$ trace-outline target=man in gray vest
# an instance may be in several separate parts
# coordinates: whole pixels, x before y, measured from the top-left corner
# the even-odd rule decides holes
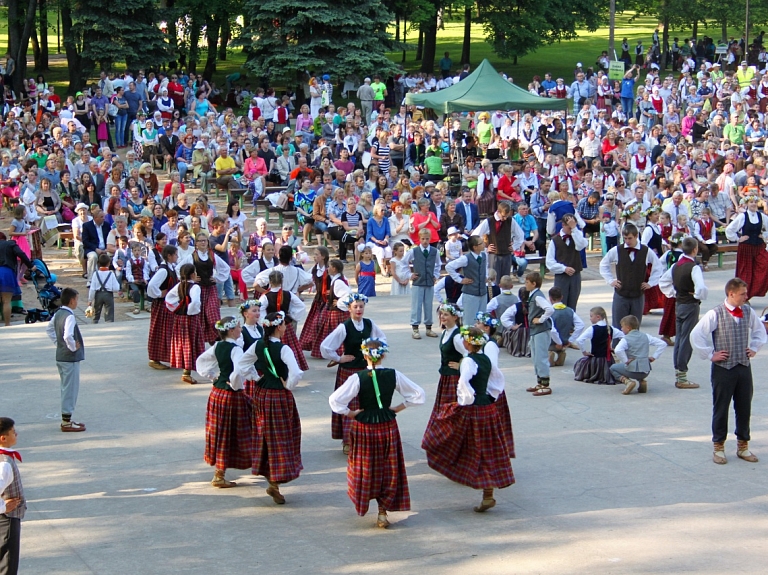
[[[469,324],[473,324],[478,312],[485,312],[488,300],[486,285],[488,259],[484,249],[484,240],[479,236],[470,236],[468,243],[468,252],[460,257],[446,264],[446,270],[455,282],[462,284],[462,304],[465,321]],[[457,272],[461,269],[462,273]]]
[[[639,393],[647,393],[647,378],[651,370],[651,363],[660,357],[667,344],[662,340],[639,331],[639,319],[631,314],[620,320],[621,331],[626,335],[619,342],[614,351],[617,362],[610,366],[610,371],[617,380],[624,384],[625,388],[622,393],[627,396],[637,385]],[[655,348],[654,354],[649,356],[651,345]]]
[[[685,237],[681,243],[683,254],[674,265],[660,279],[659,286],[664,296],[676,298],[676,334],[673,353],[673,361],[676,377],[675,387],[682,389],[692,389],[699,388],[698,384],[690,382],[687,377],[688,366],[692,353],[692,348],[690,342],[690,333],[699,320],[699,312],[701,301],[707,298],[708,290],[704,282],[703,273],[700,266],[696,265],[695,259],[698,252],[698,241],[691,237]]]
[[[14,421],[6,417],[0,417],[0,574],[16,575],[18,571],[20,548],[20,541],[21,521],[24,517],[27,506],[17,462],[21,462],[21,456],[13,447],[17,441],[17,434]]]
[[[71,288],[66,288],[62,291],[61,300],[62,306],[54,315],[47,327],[46,333],[56,346],[56,362],[61,382],[61,411],[62,419],[61,432],[81,432],[86,430],[85,425],[71,420],[77,402],[80,379],[80,362],[84,360],[84,349],[82,337],[78,328],[74,312],[78,304],[78,292]]]
[[[738,457],[749,462],[757,462],[758,458],[749,451],[751,406],[753,390],[753,382],[750,360],[766,342],[766,332],[756,312],[746,304],[748,300],[748,284],[739,278],[732,278],[725,285],[726,298],[724,302],[705,314],[693,329],[690,336],[691,345],[701,358],[712,362],[711,377],[713,396],[712,440],[714,446],[713,461],[717,464],[727,464],[724,448],[728,429],[728,413],[732,399],[734,406]]]
[[[403,258],[406,264],[412,265],[411,312],[411,323],[413,331],[412,339],[421,339],[419,332],[419,326],[421,322],[423,312],[427,337],[438,337],[437,333],[432,331],[433,313],[434,286],[440,277],[441,263],[437,250],[429,244],[431,237],[429,229],[422,229],[419,233],[419,245],[408,251]]]
[[[554,285],[562,290],[564,304],[576,311],[581,289],[581,278],[582,264],[580,252],[586,248],[588,243],[578,226],[576,217],[572,214],[565,214],[562,218],[562,227],[559,233],[553,236],[547,249],[546,260],[546,266],[554,275]]]

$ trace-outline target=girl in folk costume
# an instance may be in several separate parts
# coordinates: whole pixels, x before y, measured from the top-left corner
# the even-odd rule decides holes
[[[268,314],[282,311],[285,315],[285,333],[282,340],[294,353],[299,366],[302,371],[307,371],[309,367],[301,349],[295,330],[295,323],[303,319],[306,312],[306,308],[302,300],[296,295],[282,288],[283,280],[283,273],[277,270],[272,270],[269,275],[270,290],[258,298],[261,304],[260,313],[262,322]]]
[[[288,346],[281,343],[287,325],[284,311],[267,314],[263,322],[265,336],[245,351],[238,362],[237,368],[246,379],[257,380],[254,388],[253,449],[253,461],[252,474],[265,476],[269,483],[267,492],[276,504],[285,504],[285,499],[279,489],[279,484],[289,482],[297,478],[303,468],[301,457],[301,423],[292,392],[303,374],[299,368],[293,353]]]
[[[759,109],[760,113],[765,114],[766,110],[768,110],[768,79],[764,74],[758,86],[758,93]]]
[[[736,215],[726,228],[725,233],[729,241],[738,242],[736,276],[746,282],[748,286],[748,300],[755,296],[762,297],[768,292],[768,254],[765,243],[768,238],[768,216],[758,211],[757,206],[758,200],[757,196],[748,196],[739,201],[742,207],[747,206],[744,211]]]
[[[149,366],[154,369],[164,370],[169,368],[163,362],[170,363],[171,349],[171,341],[174,323],[174,316],[165,305],[153,305],[151,311],[151,315],[148,338],[148,346]],[[176,269],[176,263],[178,259],[178,251],[176,247],[167,245],[163,248],[162,257],[164,263],[159,266],[149,282],[147,288],[148,297],[154,299],[164,299],[170,289],[178,283],[178,277]]]
[[[261,316],[260,312],[261,304],[260,300],[248,300],[240,304],[239,309],[243,318],[242,333],[242,347],[244,351],[248,351],[255,343],[264,337],[264,330],[261,324]],[[257,381],[250,379],[245,379],[244,384],[244,390],[249,397],[254,398],[254,388]]]
[[[461,329],[468,355],[460,363],[460,374],[457,389],[457,403],[445,404],[422,441],[422,447],[426,452],[429,466],[453,481],[483,491],[482,503],[473,509],[477,512],[483,512],[495,506],[493,489],[508,487],[515,482],[508,449],[503,432],[503,424],[492,393],[498,394],[503,389],[504,379],[498,369],[494,369],[489,357],[480,352],[486,341],[485,335],[476,327]]]
[[[361,350],[361,343],[365,340],[371,338],[386,342],[386,337],[384,333],[372,320],[363,318],[367,297],[358,293],[348,293],[343,304],[349,308],[350,318],[339,324],[320,344],[321,351],[323,358],[331,360],[329,367],[338,364],[334,389],[338,389],[351,375],[366,367],[366,363]],[[349,440],[350,421],[334,412],[331,419],[332,431],[332,438],[342,440],[342,450],[347,455],[349,451]],[[359,408],[354,398],[350,404],[350,408],[354,410]],[[343,354],[338,353],[339,348],[343,348]]]
[[[208,237],[203,233],[199,233],[195,239],[195,248],[190,257],[185,258],[180,264],[193,264],[199,281],[199,288],[201,292],[202,306],[203,342],[214,343],[218,338],[218,334],[215,329],[215,324],[220,318],[220,309],[216,281],[226,281],[230,276],[230,269],[223,259],[215,256],[209,249]]]
[[[503,334],[503,344],[509,353],[515,357],[531,357],[529,344],[530,336],[530,332],[528,322],[528,310],[527,303],[530,295],[525,287],[521,287],[518,292],[518,297],[520,301],[508,308],[502,315],[500,319],[501,324],[505,328]]]
[[[574,364],[574,380],[592,383],[612,385],[616,383],[610,371],[610,366],[614,363],[612,353],[612,342],[624,336],[623,332],[607,324],[607,315],[604,308],[598,306],[590,309],[590,320],[592,325],[583,331],[575,341],[584,355]]]
[[[477,205],[480,218],[493,214],[496,210],[496,187],[498,183],[498,178],[493,175],[493,166],[490,160],[484,159],[482,162],[482,168],[478,178],[476,192],[477,196],[475,201]]]
[[[641,239],[641,243],[645,245],[659,257],[663,255],[663,242],[661,234],[661,230],[658,223],[661,211],[661,206],[654,205],[641,213],[646,219],[646,225],[642,232]],[[659,289],[658,285],[652,287],[644,292],[644,306],[643,315],[647,315],[651,310],[663,308],[666,299]],[[652,266],[648,264],[647,268],[645,282],[650,278]]]
[[[361,342],[360,351],[366,365],[363,370],[349,376],[329,398],[329,403],[334,413],[350,421],[351,449],[349,453],[347,470],[348,484],[348,494],[355,506],[358,515],[363,516],[367,513],[370,501],[374,499],[378,502],[377,526],[386,529],[389,525],[387,511],[410,511],[410,498],[399,430],[396,421],[396,414],[405,409],[407,405],[422,405],[425,401],[425,391],[398,370],[379,367],[388,349],[385,341],[370,338]],[[395,390],[406,400],[398,405],[392,405]]]
[[[478,312],[476,316],[476,322],[474,327],[481,330],[485,335],[487,340],[482,349],[482,353],[489,358],[494,369],[499,370],[498,362],[500,350],[494,338],[499,322],[488,313]],[[499,411],[500,419],[502,426],[501,430],[507,445],[508,450],[511,458],[515,458],[515,452],[511,416],[505,392],[503,387],[496,397],[493,392],[488,392],[496,398],[495,405]]]
[[[669,345],[674,345],[672,339],[676,334],[676,298],[664,296],[664,300],[663,313],[658,332],[662,340]],[[676,234],[670,237],[670,248],[661,258],[662,262],[665,266],[665,270],[672,268],[683,254],[680,244],[685,236],[682,234]]]
[[[693,223],[693,237],[698,241],[699,251],[702,257],[703,270],[708,271],[708,263],[711,258],[718,250],[716,236],[716,225],[711,216],[711,211],[708,207],[702,208],[700,218]]]
[[[165,303],[168,310],[174,314],[173,332],[171,338],[170,367],[183,370],[182,381],[191,384],[199,383],[192,377],[191,372],[196,366],[196,360],[205,351],[205,340],[203,334],[203,323],[201,311],[201,291],[194,265],[190,264],[183,264],[179,270],[179,283],[170,288],[165,297]]]
[[[463,313],[459,306],[445,301],[438,307],[439,319],[444,328],[444,330],[439,340],[439,347],[441,358],[441,362],[439,370],[440,376],[438,383],[434,406],[427,427],[427,432],[443,404],[456,402],[456,388],[459,376],[459,363],[466,354],[459,326]]]
[[[256,282],[256,278],[260,273],[279,265],[279,260],[275,255],[275,246],[272,242],[267,240],[261,246],[261,255],[255,259],[246,267],[241,272],[241,278],[246,285],[253,288],[256,294],[261,294],[266,290]]]
[[[319,359],[324,357],[321,352],[321,344],[327,336],[331,333],[342,323],[349,318],[349,312],[344,301],[346,297],[351,291],[343,274],[344,264],[339,260],[330,260],[328,277],[322,289],[323,309],[316,322],[316,337],[313,343],[311,357]]]
[[[300,346],[302,351],[311,351],[317,334],[317,322],[322,312],[325,302],[323,298],[323,291],[326,284],[329,273],[328,264],[330,255],[328,249],[323,246],[315,248],[314,256],[315,264],[311,270],[311,274],[315,289],[315,295],[312,304],[305,320],[304,325],[299,340]]]
[[[243,391],[243,379],[237,368],[238,362],[244,353],[239,344],[241,328],[237,319],[230,315],[218,321],[215,326],[220,335],[220,340],[197,358],[196,365],[197,372],[213,381],[213,386],[208,400],[206,418],[206,445],[204,459],[207,464],[215,467],[215,474],[211,483],[214,487],[223,488],[235,487],[237,483],[225,480],[226,468],[248,469],[252,466],[253,453],[251,415],[249,400]]]

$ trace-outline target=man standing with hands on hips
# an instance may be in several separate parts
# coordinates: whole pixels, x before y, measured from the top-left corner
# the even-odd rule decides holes
[[[71,288],[64,288],[61,297],[62,306],[54,315],[47,326],[46,333],[56,346],[56,362],[61,381],[61,413],[62,419],[61,432],[81,432],[86,430],[85,425],[71,420],[77,402],[80,380],[80,362],[84,360],[84,351],[83,340],[78,327],[74,313],[78,303],[78,292]]]
[[[691,332],[690,341],[693,348],[701,358],[712,362],[711,377],[713,396],[713,416],[712,420],[713,462],[723,465],[727,463],[724,447],[727,435],[728,412],[732,399],[734,406],[738,457],[753,464],[759,460],[749,451],[751,406],[753,391],[753,382],[750,360],[766,342],[766,332],[756,312],[746,304],[748,299],[748,284],[739,278],[732,278],[725,285],[726,298],[723,303],[706,313]]]

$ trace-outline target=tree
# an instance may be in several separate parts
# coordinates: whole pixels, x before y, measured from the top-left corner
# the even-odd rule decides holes
[[[9,53],[15,61],[15,70],[12,77],[12,82],[14,90],[17,94],[21,92],[27,68],[26,56],[31,36],[35,26],[35,19],[37,0],[28,0],[25,5],[19,0],[8,0],[8,31]]]
[[[507,2],[496,0],[478,0],[478,8],[486,35],[486,41],[490,43],[497,54],[503,58],[511,58],[516,62],[517,58],[533,52],[541,46],[563,40],[574,39],[577,35],[577,29],[582,28],[593,31],[607,21],[607,3],[599,0],[514,0]]]
[[[270,82],[280,81],[295,82],[307,71],[318,74],[327,73],[341,79],[353,74],[366,75],[376,72],[384,74],[395,72],[396,66],[386,57],[386,52],[398,48],[387,31],[392,16],[378,0],[247,0],[245,21],[251,23],[238,43],[250,46],[252,55],[245,66],[259,76],[269,77]]]

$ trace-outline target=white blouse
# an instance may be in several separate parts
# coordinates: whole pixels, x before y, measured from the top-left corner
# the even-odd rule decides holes
[[[323,358],[338,362],[341,356],[338,355],[337,350],[343,343],[346,337],[346,330],[344,323],[340,323],[323,341],[320,345],[320,351]],[[371,338],[378,339],[386,343],[386,337],[383,331],[372,321]],[[359,331],[364,330],[364,323],[362,320],[358,322],[352,319],[353,326]]]
[[[360,380],[358,374],[353,374],[337,389],[335,390],[329,398],[329,403],[333,412],[342,415],[346,415],[350,411],[348,405],[354,398],[358,396],[360,388]],[[426,395],[423,389],[399,371],[395,369],[396,379],[396,390],[405,400],[405,406],[421,405],[425,403]],[[375,369],[382,369],[378,365]]]
[[[221,342],[217,342],[196,359],[196,371],[201,375],[213,381],[220,375],[220,368],[215,353],[216,348]],[[235,369],[230,376],[228,383],[232,389],[236,391],[242,389],[244,380],[237,368],[239,359],[244,354],[239,340],[228,339],[224,340],[235,344],[231,351],[231,359]]]
[[[291,298],[288,313],[297,323],[303,319],[306,312],[306,306],[302,300],[297,296],[289,291],[285,290],[283,292],[283,297]],[[266,294],[264,294],[258,299],[261,303],[260,312],[260,320],[263,321],[266,317],[267,313],[268,301]],[[271,288],[269,292],[276,292],[281,288]]]
[[[303,374],[297,363],[294,355],[289,346],[285,345],[281,348],[280,358],[289,370],[288,378],[283,383],[286,390],[293,390],[300,380]],[[252,345],[249,349],[244,352],[239,358],[236,365],[236,369],[243,378],[247,380],[258,380],[262,377],[256,369],[255,364],[257,358],[255,350],[256,345]],[[274,337],[270,337],[270,341],[281,341]]]
[[[201,311],[201,288],[196,284],[190,283],[189,292],[190,302],[187,311],[187,315],[198,315]],[[177,284],[167,292],[165,299],[166,307],[170,312],[174,312],[180,306],[180,301],[178,291],[181,284]]]
[[[210,250],[206,252],[197,252],[200,261],[207,261],[209,257],[213,257],[214,267],[213,279],[217,282],[225,282],[230,276],[230,266],[221,258],[215,256]],[[194,264],[193,252],[188,256],[183,259],[179,258],[178,265],[180,267],[185,264]]]
[[[475,400],[475,391],[472,387],[469,382],[476,374],[478,370],[478,364],[470,357],[466,357],[461,361],[459,370],[460,372],[459,381],[457,387],[457,398],[459,405],[464,406],[472,405]],[[496,399],[504,389],[505,384],[503,375],[498,368],[494,365],[491,356],[488,356],[491,361],[492,367],[487,386],[486,392]]]

